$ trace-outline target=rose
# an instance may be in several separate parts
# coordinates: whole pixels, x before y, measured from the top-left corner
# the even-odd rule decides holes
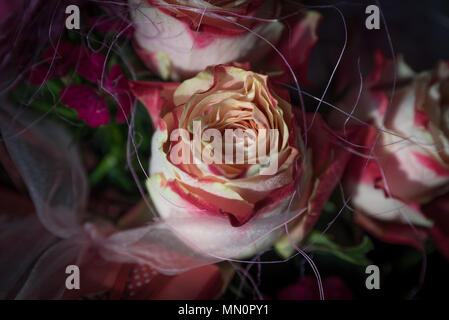
[[[354,113],[354,117],[366,121],[372,121],[376,129],[371,128],[367,154],[369,159],[355,155],[346,175],[346,185],[353,196],[352,202],[357,211],[356,220],[377,236],[391,242],[408,243],[421,248],[422,238],[436,219],[428,214],[428,210],[423,210],[423,205],[431,202],[434,198],[447,193],[449,189],[449,68],[447,63],[441,61],[434,70],[415,74],[399,56],[396,67],[391,60],[386,60],[379,52],[376,56],[374,72],[366,82],[360,96],[359,106]],[[345,110],[351,110],[357,94],[355,88],[341,104]],[[333,125],[339,127],[346,121],[347,115],[336,112],[332,118]],[[395,68],[397,73],[397,83],[394,95],[390,106]],[[441,211],[438,215],[438,220],[447,219],[447,212]],[[406,223],[410,222],[419,227],[416,232]],[[432,231],[445,225],[433,225]]]
[[[146,65],[164,79],[182,80],[193,76],[208,66],[236,61],[249,62],[254,65],[264,59],[263,64],[264,70],[271,69],[274,73],[282,70],[287,73],[286,65],[268,42],[278,46],[291,66],[297,73],[297,77],[305,78],[310,50],[317,40],[316,31],[320,16],[317,12],[310,11],[304,14],[295,15],[292,22],[278,22],[282,8],[279,1],[218,1],[150,0],[130,0],[131,13],[135,26],[136,50]],[[274,57],[267,58],[268,53]],[[285,23],[289,23],[288,29]]]
[[[331,132],[318,114],[312,123],[313,115],[304,117],[309,129],[305,135],[301,126],[303,121],[296,122],[288,93],[271,85],[267,76],[228,65],[219,65],[208,68],[193,78],[180,83],[163,83],[134,81],[130,83],[131,91],[148,108],[156,130],[153,137],[149,179],[147,185],[151,199],[162,220],[185,242],[198,251],[220,258],[246,257],[272,245],[283,233],[284,225],[289,225],[291,239],[301,241],[312,227],[333,188],[338,181],[348,157],[348,153],[342,149],[337,149]],[[269,157],[276,157],[278,165],[273,175],[261,175],[264,164],[260,162],[239,164],[194,162],[173,163],[172,150],[183,153],[186,149],[177,147],[185,142],[185,137],[175,133],[177,129],[185,129],[192,140],[194,134],[193,125],[194,120],[200,121],[204,128],[213,128],[221,131],[231,128],[253,128],[258,132],[263,129],[277,129],[280,135],[270,142],[271,151]],[[245,144],[237,144],[235,148],[243,148],[247,155],[252,153],[260,140],[260,132],[257,139],[251,139]],[[285,254],[291,253],[291,247],[285,235],[277,247]],[[202,141],[200,151],[207,149],[208,143]],[[193,144],[187,143],[184,147],[193,148]]]

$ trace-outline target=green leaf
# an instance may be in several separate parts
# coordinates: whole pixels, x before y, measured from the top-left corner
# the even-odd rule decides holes
[[[89,182],[91,186],[93,186],[100,182],[103,177],[111,170],[115,167],[118,161],[117,157],[116,156],[112,154],[107,154],[109,155],[105,156],[99,164],[89,176]]]
[[[118,168],[117,166],[112,168],[111,169],[108,173],[108,176],[112,182],[113,182],[121,188],[127,192],[131,192],[134,191],[134,180],[127,175],[125,171],[121,168]]]
[[[328,236],[324,235],[317,231],[315,231],[310,234],[307,243],[309,251],[324,252],[329,253],[343,260],[353,264],[362,265],[367,265],[371,264],[370,260],[366,256],[374,247],[369,237],[365,236],[363,240],[359,245],[352,247],[344,247],[330,240]]]

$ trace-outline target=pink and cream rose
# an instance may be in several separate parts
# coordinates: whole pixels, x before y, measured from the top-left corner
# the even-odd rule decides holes
[[[320,17],[319,13],[311,11],[298,14],[284,22],[277,21],[283,14],[284,5],[278,1],[250,1],[246,0],[238,1],[144,0],[130,0],[131,15],[136,29],[134,37],[136,50],[146,65],[163,79],[182,80],[193,76],[211,65],[224,64],[236,61],[249,62],[254,66],[263,62],[264,70],[268,68],[274,72],[288,72],[285,64],[271,45],[277,46],[300,78],[306,79],[307,64],[310,51],[317,40],[316,32]]]
[[[135,81],[130,83],[131,91],[147,108],[152,118],[155,129],[152,142],[152,156],[150,166],[150,177],[147,182],[150,198],[160,218],[186,243],[196,250],[219,258],[246,257],[272,245],[278,239],[277,248],[287,256],[292,250],[284,231],[287,224],[290,235],[298,243],[307,235],[320,213],[322,208],[340,177],[350,154],[338,147],[334,135],[318,114],[312,123],[312,115],[295,116],[288,92],[270,84],[269,77],[231,65],[218,65],[209,67],[195,77],[180,83],[149,82]],[[242,164],[202,161],[176,162],[171,155],[174,150],[182,153],[191,148],[189,152],[192,157],[195,153],[194,146],[190,142],[195,134],[193,127],[194,121],[199,121],[203,129],[214,129],[221,133],[230,129],[253,129],[257,134],[235,145],[236,151],[243,149],[246,161]],[[255,154],[255,150],[265,138],[271,139],[267,147],[270,159],[276,158],[276,171],[263,174],[265,164],[259,160],[250,163],[249,159]],[[204,152],[213,141],[206,139],[198,147]],[[279,134],[272,136],[264,134],[269,129],[275,129]],[[187,136],[173,133],[182,128]],[[306,133],[302,128],[304,121],[309,128]],[[214,148],[214,153],[227,149]]]
[[[379,52],[376,54],[374,71],[365,83],[358,104],[353,113],[354,118],[372,123],[367,144],[366,157],[354,156],[346,174],[346,185],[353,195],[352,203],[356,210],[356,220],[374,234],[387,241],[410,244],[420,248],[424,237],[447,224],[441,222],[448,219],[448,211],[430,215],[428,209],[423,210],[423,206],[429,208],[434,199],[446,195],[449,190],[449,64],[441,61],[432,71],[416,73],[399,56],[394,66],[393,60],[385,59]],[[331,123],[338,128],[358,120],[345,121],[348,116],[336,111],[331,118]],[[358,94],[358,89],[354,88],[341,104],[346,111],[350,112]],[[394,96],[392,96],[395,71],[397,78]],[[413,223],[417,227],[414,231],[408,223]],[[446,253],[449,258],[449,247],[445,244]]]

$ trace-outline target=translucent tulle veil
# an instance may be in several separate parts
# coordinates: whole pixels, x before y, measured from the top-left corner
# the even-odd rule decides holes
[[[121,263],[138,263],[150,265],[153,269],[166,274],[178,273],[214,261],[196,253],[177,238],[164,224],[156,222],[149,225],[127,230],[119,230],[109,222],[91,216],[86,210],[88,195],[88,186],[85,171],[83,167],[74,141],[64,127],[49,119],[35,116],[31,111],[21,111],[8,106],[4,103],[0,111],[0,120],[2,137],[11,158],[23,178],[35,207],[35,213],[31,212],[27,217],[16,217],[7,212],[0,212],[0,298],[33,299],[55,299],[70,296],[65,287],[66,274],[65,270],[68,265],[76,265],[80,268],[81,280],[81,287],[76,294],[81,295],[108,289],[116,274]]]

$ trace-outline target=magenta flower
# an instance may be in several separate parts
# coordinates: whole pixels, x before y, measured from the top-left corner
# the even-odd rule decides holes
[[[281,300],[319,300],[320,298],[318,286],[316,278],[312,276],[304,276],[295,284],[286,287],[279,292],[277,298]],[[325,300],[351,300],[353,297],[351,292],[343,281],[338,277],[327,277],[322,282],[323,286],[324,296]]]
[[[110,113],[104,98],[98,94],[94,88],[88,85],[71,85],[66,87],[61,91],[60,96],[62,102],[69,107],[77,110],[79,118],[85,121],[88,126],[93,127],[97,127],[105,124],[110,121]]]
[[[116,117],[116,121],[122,123],[126,121],[126,118],[130,111],[134,99],[129,90],[128,81],[119,65],[112,66],[108,74],[104,69],[106,65],[106,58],[103,54],[91,51],[87,48],[83,46],[73,46],[70,42],[62,41],[54,47],[49,47],[42,55],[44,63],[38,65],[33,68],[29,76],[30,82],[35,85],[40,85],[47,80],[65,76],[71,69],[75,68],[76,72],[83,78],[95,84],[97,88],[87,85],[69,85],[62,89],[60,93],[61,102],[70,108],[77,110],[79,118],[83,120],[91,127],[96,127],[104,125],[110,121],[110,113],[105,98],[108,94],[118,106]]]
[[[110,121],[110,115],[104,95],[99,91],[88,85],[69,85],[62,90],[60,94],[61,100],[65,105],[78,111],[79,118],[85,120],[86,124],[92,127],[97,127],[105,124]],[[115,65],[111,67],[102,87],[102,91],[110,95],[118,106],[116,117],[116,121],[122,123],[126,121],[126,118],[130,111],[133,102],[133,98],[129,90],[128,81],[119,65]],[[96,83],[101,83],[102,71],[102,62],[106,58],[100,54],[93,54],[79,62],[79,69],[78,73],[86,79]]]
[[[77,63],[76,68],[77,73],[87,80],[88,80],[94,83],[98,83],[102,76],[106,60],[106,57],[102,54],[95,52],[89,52],[87,48],[79,46],[77,49],[79,58],[79,62]]]
[[[32,84],[37,86],[40,85],[48,80],[64,76],[69,72],[69,70],[75,66],[79,57],[80,51],[70,43],[65,41],[60,41],[55,47],[51,46],[45,50],[42,55],[44,62],[33,67],[30,72],[29,79]]]

